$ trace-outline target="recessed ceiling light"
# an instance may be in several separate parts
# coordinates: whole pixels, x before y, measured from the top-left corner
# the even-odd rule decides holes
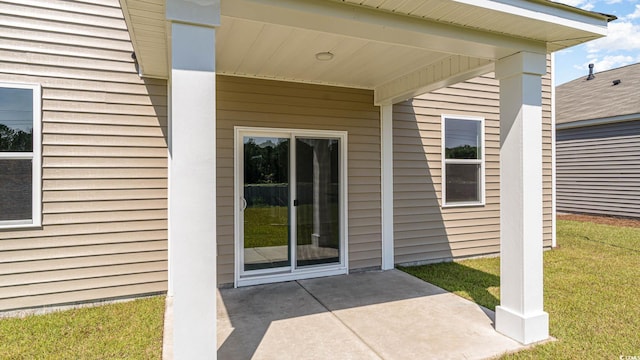
[[[320,61],[328,61],[333,59],[334,55],[333,53],[326,51],[328,52],[320,52],[315,55],[316,59]]]

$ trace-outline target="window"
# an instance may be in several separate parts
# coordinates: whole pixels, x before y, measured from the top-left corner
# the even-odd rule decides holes
[[[0,228],[28,226],[39,226],[41,222],[41,182],[40,178],[41,168],[41,129],[40,124],[41,94],[40,85],[0,83]]]
[[[484,205],[484,119],[458,116],[443,115],[442,151],[443,155],[443,206]]]

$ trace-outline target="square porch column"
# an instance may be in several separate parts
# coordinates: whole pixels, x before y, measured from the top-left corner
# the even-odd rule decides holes
[[[543,224],[542,165],[542,75],[546,74],[546,54],[522,52],[500,60],[496,64],[496,77],[500,82],[500,191],[501,255],[500,306],[496,307],[495,330],[525,344],[534,343],[548,338],[548,314],[543,311]]]
[[[381,132],[381,204],[382,212],[381,216],[382,224],[382,255],[381,270],[389,270],[394,268],[394,206],[393,161],[393,104],[384,104],[380,106]]]
[[[170,21],[171,41],[171,73],[169,85],[169,296],[173,296],[173,329],[172,354],[164,354],[166,358],[185,359],[215,359],[217,350],[216,341],[216,293],[217,289],[216,270],[216,86],[215,61],[215,27],[219,21],[219,2],[211,1],[198,5],[195,1],[169,0],[167,4],[167,17]]]

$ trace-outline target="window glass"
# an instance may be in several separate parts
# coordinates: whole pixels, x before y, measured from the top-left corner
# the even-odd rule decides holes
[[[455,202],[476,202],[480,200],[480,164],[446,164],[446,198],[448,203]]]
[[[446,119],[445,126],[445,155],[447,159],[481,159],[480,148],[481,150],[480,137],[481,131],[480,127],[481,123],[480,121],[453,119]]]
[[[0,221],[32,219],[32,160],[29,159],[25,160],[14,159],[8,160],[0,159],[0,199]]]
[[[483,196],[484,183],[483,174],[483,118],[451,118],[443,116],[443,160],[444,164],[443,173],[443,205],[478,205],[484,203]]]
[[[29,152],[33,151],[33,89],[27,89],[4,88],[0,87],[0,151],[7,152]]]

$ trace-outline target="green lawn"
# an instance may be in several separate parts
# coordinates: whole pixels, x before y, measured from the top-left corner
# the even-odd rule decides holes
[[[289,237],[289,230],[288,207],[284,206],[254,206],[248,207],[244,210],[244,248],[278,246],[288,245]],[[297,245],[311,244],[313,230],[313,204],[302,204],[297,207]],[[339,223],[335,221],[331,223],[331,233],[334,237],[335,241],[333,245],[336,249],[339,245]],[[331,216],[337,219],[338,209],[337,204],[331,204]]]
[[[244,210],[244,247],[249,248],[271,246],[280,246],[288,244],[288,208],[285,206],[269,206],[259,207],[249,207]]]
[[[505,356],[504,359],[617,359],[621,356],[640,356],[640,229],[570,221],[558,221],[558,248],[544,253],[545,310],[550,314],[550,332],[558,341],[537,346],[529,350]],[[491,258],[407,268],[403,270],[491,309],[499,304],[499,259]]]
[[[0,320],[0,359],[161,359],[164,307],[164,295],[132,301],[89,308],[69,310],[42,315]]]

